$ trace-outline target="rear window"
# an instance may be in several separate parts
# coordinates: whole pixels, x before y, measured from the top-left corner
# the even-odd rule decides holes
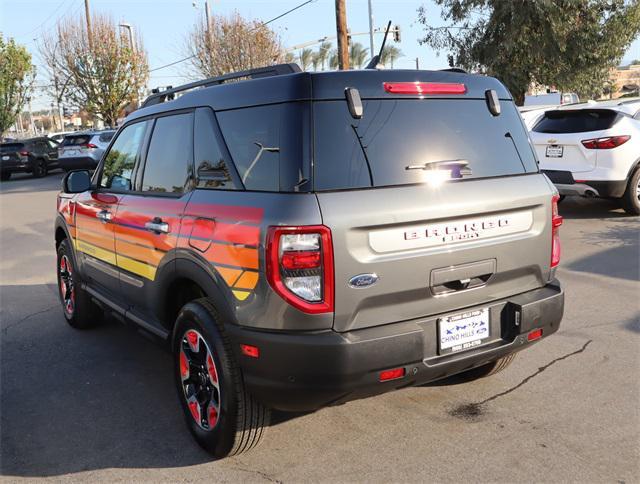
[[[111,132],[107,132],[100,134],[99,139],[99,141],[103,143],[107,143],[110,142],[113,137],[115,133],[115,131]]]
[[[584,109],[582,110],[558,110],[545,112],[544,117],[534,126],[533,131],[543,133],[553,133],[557,134],[570,133],[576,133],[605,130],[610,128],[620,119],[621,115],[613,110],[597,109]]]
[[[303,139],[310,132],[309,123],[308,104],[294,102],[224,111],[216,113],[223,136],[242,182],[247,190],[292,192],[299,191],[308,191],[310,187],[309,157],[304,148],[309,143]]]
[[[76,146],[83,145],[89,143],[91,136],[89,135],[75,135],[71,136],[66,136],[63,141],[61,145],[64,146]]]
[[[457,178],[479,178],[537,172],[537,165],[519,114],[511,102],[501,101],[502,113],[498,116],[492,116],[484,100],[421,99],[403,100],[363,100],[364,112],[362,119],[351,118],[346,101],[319,101],[314,103],[314,124],[315,136],[314,179],[316,191],[425,183],[433,174],[419,168],[426,165],[437,166],[431,162],[454,161],[453,170],[440,163],[442,176]],[[460,161],[466,162],[465,166],[454,164]]]
[[[25,144],[21,143],[6,143],[1,145],[0,146],[0,151],[3,152],[10,152],[19,151],[23,149]]]

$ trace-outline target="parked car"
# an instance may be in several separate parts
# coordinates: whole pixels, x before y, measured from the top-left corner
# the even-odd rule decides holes
[[[34,177],[43,177],[47,175],[50,170],[58,167],[58,143],[45,137],[40,137],[22,140],[17,140],[7,143],[0,144],[0,178],[3,182],[9,180],[12,174],[21,172],[32,173]]]
[[[65,136],[75,133],[72,131],[68,131],[66,132],[58,132],[48,133],[47,137],[59,143],[61,143]]]
[[[535,95],[525,95],[524,106],[550,106],[570,104],[575,104],[580,102],[579,96],[575,93],[550,92],[545,94]]]
[[[531,130],[530,135],[543,171],[555,184],[561,195],[573,195],[619,199],[628,213],[636,215],[640,214],[640,98],[631,100],[590,103],[546,111]]]
[[[109,312],[168,343],[173,352],[175,383],[186,422],[199,444],[218,458],[250,449],[261,439],[271,409],[305,411],[467,372],[467,379],[490,375],[507,367],[519,351],[557,331],[563,314],[564,292],[556,278],[560,249],[557,191],[539,168],[510,93],[496,78],[453,72],[386,70],[303,72],[293,63],[222,76],[155,94],[125,119],[92,179],[85,170],[68,173],[59,196],[55,233],[60,298],[66,320],[74,328],[87,328],[98,322],[100,312]]]
[[[60,166],[66,171],[77,169],[87,169],[94,170],[97,166],[105,150],[113,137],[115,130],[75,133],[65,136],[60,146],[59,154]]]

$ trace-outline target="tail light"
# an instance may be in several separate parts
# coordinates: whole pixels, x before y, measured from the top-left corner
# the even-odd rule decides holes
[[[631,136],[627,135],[622,136],[618,136],[606,137],[594,139],[582,140],[581,142],[584,147],[588,149],[610,149],[615,148],[625,143],[629,140]]]
[[[98,146],[92,143],[87,143],[81,146],[85,147],[83,148],[93,149],[98,148]]]
[[[383,85],[386,92],[394,94],[416,94],[421,95],[426,94],[430,95],[441,94],[455,94],[460,95],[466,93],[466,85],[461,83],[439,83],[417,82],[385,82]]]
[[[551,268],[557,267],[560,261],[561,251],[559,228],[563,222],[563,217],[559,215],[558,208],[559,195],[554,195],[552,198],[552,236],[551,259]]]
[[[332,239],[330,229],[325,226],[316,226],[282,227],[271,227],[268,232],[267,251],[267,277],[274,291],[290,304],[303,312],[312,314],[332,312],[334,308],[334,284]]]
[[[28,157],[30,153],[30,152],[26,150],[23,150],[19,152],[19,155],[24,157]]]

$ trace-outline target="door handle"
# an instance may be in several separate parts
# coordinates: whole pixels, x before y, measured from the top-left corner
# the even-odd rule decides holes
[[[112,216],[111,212],[110,212],[106,210],[102,210],[96,213],[96,217],[102,221],[103,223],[107,223],[111,220]]]
[[[145,223],[145,228],[150,231],[156,233],[169,233],[169,227],[168,223],[164,222],[158,217],[157,217],[150,221]]]

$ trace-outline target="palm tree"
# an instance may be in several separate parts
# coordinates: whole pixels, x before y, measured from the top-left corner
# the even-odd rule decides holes
[[[312,55],[311,61],[313,68],[314,71],[317,71],[320,64],[320,52],[313,52]]]
[[[385,47],[381,55],[380,62],[381,64],[385,65],[389,64],[392,69],[394,64],[396,60],[404,55],[401,50],[394,46],[390,45]]]
[[[336,49],[333,49],[330,54],[329,57],[329,65],[330,69],[334,70],[338,69],[339,65],[339,59],[338,54]]]
[[[296,62],[296,59],[294,54],[290,52],[287,52],[284,57],[285,64],[286,63],[292,63]]]
[[[307,48],[300,51],[299,55],[299,59],[300,65],[303,71],[306,71],[312,63],[313,50]]]
[[[323,71],[325,68],[325,63],[327,60],[332,47],[332,43],[330,42],[324,41],[326,42],[321,43],[319,47],[317,55],[322,69]]]
[[[358,43],[353,43],[350,47],[349,51],[349,55],[350,65],[352,69],[361,69],[368,55],[368,49],[364,48],[362,44]]]

